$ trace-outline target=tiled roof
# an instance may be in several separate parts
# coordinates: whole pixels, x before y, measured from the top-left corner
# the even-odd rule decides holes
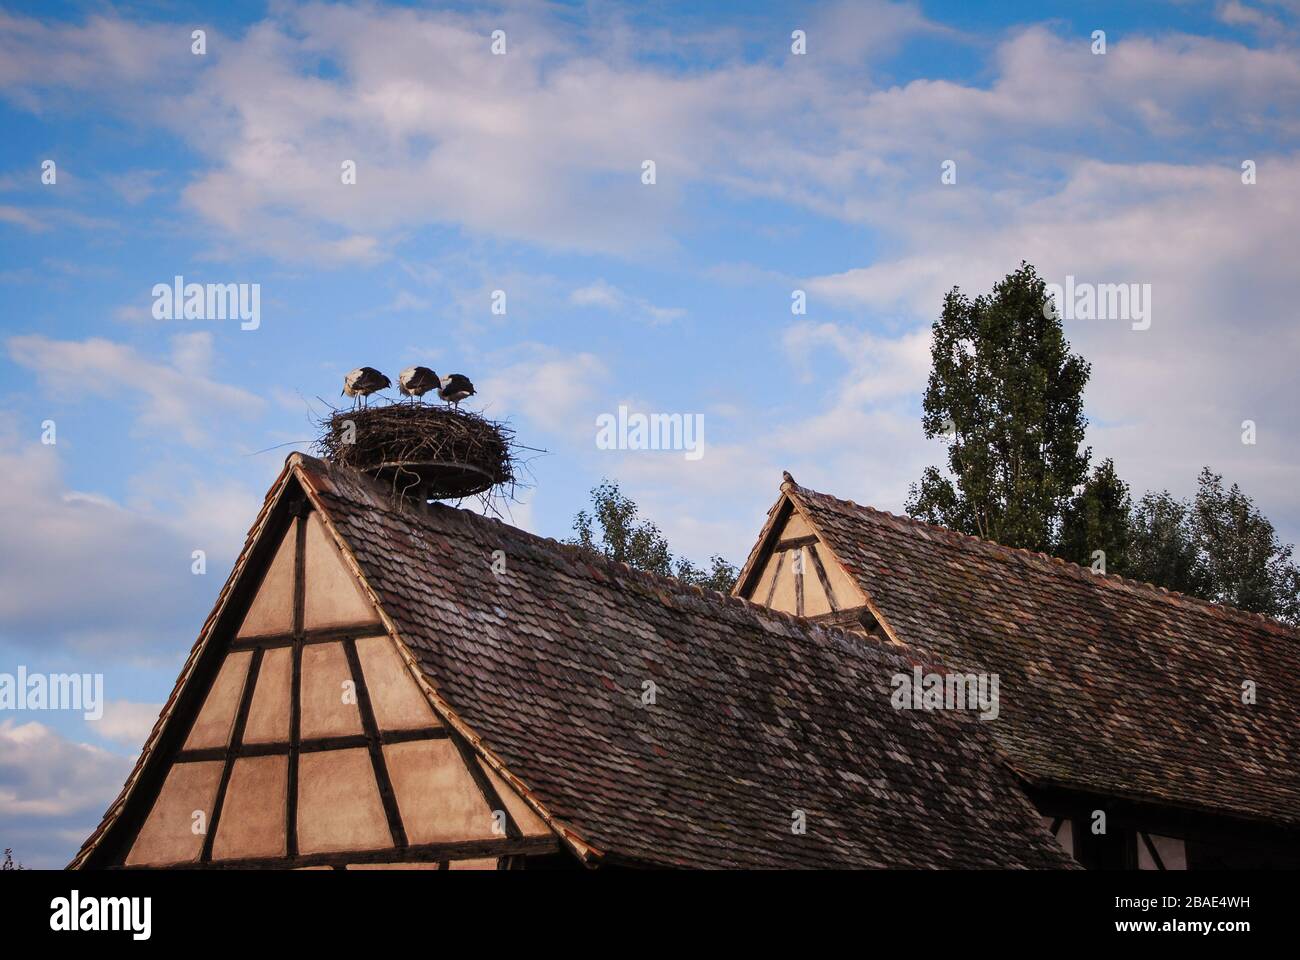
[[[1300,822],[1300,631],[1255,614],[1216,605],[1023,550],[1015,550],[787,484],[785,489],[860,585],[895,638],[954,667],[999,674],[1001,716],[987,725],[1015,769],[1033,783],[1287,824]],[[1256,685],[1257,703],[1242,703],[1243,682]]]
[[[291,460],[341,536],[431,684],[488,753],[502,763],[543,809],[611,862],[698,867],[1060,867],[1073,865],[1044,829],[973,714],[893,710],[889,677],[913,669],[909,652],[598,560],[491,519],[444,506],[395,506],[380,486],[357,474],[296,454]],[[791,832],[796,810],[806,814],[806,835]],[[500,550],[507,572],[493,574],[494,551]],[[654,684],[654,704],[642,703],[648,682]]]

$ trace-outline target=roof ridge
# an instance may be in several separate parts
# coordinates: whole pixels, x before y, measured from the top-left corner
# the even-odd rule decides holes
[[[810,632],[814,628],[823,630],[830,635],[857,642],[867,640],[890,652],[915,651],[912,647],[894,643],[844,628],[837,624],[824,623],[786,611],[779,610],[732,594],[684,582],[676,576],[656,573],[633,567],[626,562],[613,560],[579,545],[534,533],[507,523],[496,517],[490,517],[460,508],[439,504],[439,508],[471,523],[485,522],[494,523],[556,552],[569,554],[588,563],[617,573],[633,580],[639,580],[651,586],[668,586],[680,593],[691,593],[717,605],[745,609],[765,618],[790,622]]]
[[[638,569],[622,561],[616,561],[576,544],[524,530],[499,518],[442,503],[435,503],[426,510],[401,511],[404,519],[415,517],[426,521],[433,510],[447,513],[461,521],[473,524],[496,525],[555,553],[568,554],[598,568],[653,587],[667,587],[680,594],[693,594],[718,606],[746,609],[761,618],[792,623],[811,636],[815,628],[825,631],[829,636],[860,644],[867,640],[885,652],[900,653],[906,652],[919,653],[914,648],[846,629],[836,624],[825,623],[763,605],[742,597],[694,584],[689,584],[674,576]],[[298,454],[300,464],[309,459],[319,461],[329,472],[346,471],[350,479],[362,481],[373,487],[384,504],[391,504],[390,493],[370,477],[352,468]],[[357,502],[336,487],[329,494],[352,503]]]
[[[804,486],[796,482],[790,485],[795,492],[822,498],[895,521],[944,535],[958,543],[962,540],[970,541],[983,548],[1012,557],[1022,556],[1035,561],[1046,567],[1061,567],[1080,577],[1100,578],[1104,581],[1143,594],[1150,594],[1161,601],[1184,601],[1213,616],[1242,619],[1289,634],[1300,634],[1300,630],[1266,615],[1227,604],[1211,601],[1149,582],[1131,578],[1118,574],[1097,572],[1067,559],[1026,548],[1012,547],[987,538],[969,534],[936,524],[862,504]]]

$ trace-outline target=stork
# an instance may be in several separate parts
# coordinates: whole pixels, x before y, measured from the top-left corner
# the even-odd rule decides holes
[[[441,380],[441,386],[438,392],[441,398],[458,409],[459,402],[476,393],[472,382],[465,376],[461,374],[453,374]]]
[[[344,386],[341,394],[354,398],[354,409],[356,404],[356,398],[361,398],[363,403],[365,398],[376,391],[387,388],[392,385],[390,379],[374,368],[368,366],[355,369],[346,375],[344,379]]]
[[[442,382],[436,373],[429,368],[422,366],[413,366],[402,370],[399,376],[399,390],[402,395],[412,397],[413,401],[431,390],[439,390],[442,386]]]

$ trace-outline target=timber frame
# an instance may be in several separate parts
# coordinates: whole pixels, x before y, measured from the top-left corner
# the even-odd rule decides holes
[[[795,586],[795,609],[789,612],[812,622],[863,632],[895,644],[901,643],[870,596],[819,531],[813,518],[800,508],[797,498],[791,495],[796,486],[788,478],[781,486],[781,497],[773,506],[755,544],[739,574],[731,594],[764,607],[772,608],[776,588],[786,565],[790,564]],[[805,580],[810,568],[830,608],[828,612],[810,614],[805,608]],[[842,592],[833,587],[832,580],[842,578],[852,584],[859,603],[846,602]],[[798,519],[811,532],[790,536],[784,533],[793,519]],[[767,590],[760,590],[760,583],[774,556],[777,566]],[[827,562],[834,564],[833,576]]]
[[[526,837],[480,763],[480,754],[434,700],[428,702],[438,723],[412,729],[380,732],[356,645],[358,640],[393,636],[383,621],[321,629],[305,629],[307,519],[317,508],[288,466],[277,483],[279,494],[265,505],[240,561],[236,564],[136,767],[96,838],[71,866],[92,869],[153,869],[145,865],[125,865],[126,857],[148,816],[173,765],[216,760],[224,764],[198,861],[168,868],[343,868],[349,864],[395,864],[434,863],[444,871],[452,860],[498,858],[499,869],[517,868],[527,856],[559,854],[566,847],[556,835]],[[487,807],[502,819],[503,837],[423,844],[409,843],[382,748],[387,744],[449,739]],[[306,753],[363,747],[369,755],[393,846],[353,851],[303,854],[298,849],[298,758]],[[214,860],[213,849],[235,761],[244,757],[287,756],[285,856]],[[305,738],[301,737],[302,653],[308,645],[341,642],[355,691],[363,733],[343,736]],[[285,648],[292,650],[289,739],[244,744],[243,737],[265,652]],[[269,570],[277,550],[291,529],[295,534],[292,630],[260,636],[237,637],[241,623]],[[243,651],[251,654],[230,737],[226,746],[196,749],[183,747],[227,655]],[[534,800],[520,796],[524,803],[537,808]]]

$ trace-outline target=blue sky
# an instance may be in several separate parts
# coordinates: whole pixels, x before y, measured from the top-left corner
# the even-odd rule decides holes
[[[1152,328],[1135,332],[1125,320],[1066,321],[1067,336],[1093,364],[1090,442],[1135,488],[1190,493],[1204,463],[1245,487],[1290,542],[1300,537],[1300,443],[1295,432],[1298,276],[1293,264],[1300,210],[1300,4],[1293,0],[1243,2],[714,4],[425,5],[8,3],[0,13],[0,519],[0,671],[103,671],[109,708],[99,723],[64,713],[0,717],[0,840],[33,863],[64,863],[120,785],[286,453],[305,444],[348,368],[369,363],[392,375],[411,362],[469,374],[481,389],[470,405],[514,425],[522,442],[543,449],[513,522],[559,538],[602,475],[617,478],[684,556],[743,559],[786,468],[806,485],[899,511],[910,483],[942,450],[922,436],[918,409],[928,367],[928,330],[946,288],[982,291],[1026,258],[1050,281],[1151,284]],[[597,450],[594,418],[618,408],[704,415],[706,455]],[[197,282],[260,284],[262,322],[153,320],[151,288],[178,274]],[[190,574],[192,550],[207,551],[208,575]],[[490,55],[492,30],[506,31],[506,56]],[[1258,443],[1241,444],[1242,420],[1257,421]],[[793,290],[807,291],[807,315],[790,313]],[[357,184],[340,183],[341,161],[356,161]],[[790,53],[794,29],[807,31],[807,54]],[[490,313],[492,290],[506,291],[506,315]],[[190,52],[193,29],[206,30],[206,55]],[[57,444],[40,443],[45,420],[56,422]],[[645,159],[656,161],[656,184],[640,182]],[[1092,31],[1106,31],[1106,54],[1092,53]],[[1242,161],[1256,163],[1257,183],[1242,184]],[[56,162],[57,182],[41,183],[43,161]],[[956,163],[956,184],[939,179],[947,160]]]

